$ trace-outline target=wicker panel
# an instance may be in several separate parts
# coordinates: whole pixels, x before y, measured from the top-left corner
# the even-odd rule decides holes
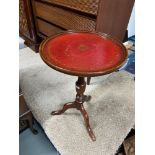
[[[39,19],[37,19],[38,29],[39,27],[39,32],[40,32],[46,35],[46,36],[50,36],[60,32],[63,30],[55,26],[43,21]]]
[[[27,37],[30,37],[29,28],[28,30],[28,25],[25,12],[24,1],[23,0],[19,0],[19,26],[20,32],[24,33]]]
[[[44,19],[62,27],[69,30],[87,30],[91,31],[95,30],[95,20],[80,15],[66,10],[51,6],[49,6],[45,4],[37,2],[35,2],[36,10],[36,15]]]
[[[83,12],[88,13],[95,15],[97,15],[98,6],[99,4],[99,0],[41,0],[43,1],[50,2],[48,3],[56,4],[58,5],[67,7],[73,9],[78,10]]]

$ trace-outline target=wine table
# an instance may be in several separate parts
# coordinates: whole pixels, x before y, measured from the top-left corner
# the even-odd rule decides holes
[[[89,118],[88,114],[83,105],[84,102],[88,102],[91,98],[91,96],[84,95],[85,90],[86,86],[85,77],[90,77],[103,75],[108,74],[117,70],[124,64],[127,58],[128,54],[126,49],[122,43],[117,40],[106,34],[94,32],[78,32],[68,31],[48,38],[42,42],[39,49],[40,55],[43,60],[47,65],[56,70],[60,72],[78,77],[76,84],[76,89],[77,95],[76,93],[75,101],[66,103],[60,110],[51,112],[52,115],[59,115],[63,113],[67,110],[71,108],[75,108],[80,111],[83,116],[86,126],[89,135],[93,141],[97,140],[90,125]]]

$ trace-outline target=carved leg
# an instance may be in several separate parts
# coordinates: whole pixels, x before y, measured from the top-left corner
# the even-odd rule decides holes
[[[91,84],[90,83],[91,77],[87,77],[87,85]]]
[[[51,114],[52,115],[59,115],[63,113],[70,108],[76,108],[76,106],[74,102],[71,102],[64,104],[63,108],[60,110],[56,111],[52,111]]]
[[[86,126],[87,130],[89,135],[93,141],[96,141],[96,138],[93,132],[93,131],[90,126],[89,121],[89,117],[83,105],[81,104],[80,110],[83,116]]]
[[[84,77],[78,77],[78,79],[76,83],[76,93],[77,91],[76,97],[74,102],[71,102],[64,104],[63,108],[60,110],[51,112],[51,115],[59,115],[63,113],[67,110],[71,108],[76,108],[76,109],[81,111],[82,115],[83,115],[87,130],[89,134],[89,135],[94,142],[96,139],[96,138],[90,126],[89,122],[89,118],[87,113],[85,109],[84,108],[83,104],[86,100],[86,102],[90,100],[91,98],[91,96],[84,95],[84,92],[86,87],[86,83],[84,79]]]
[[[84,77],[79,77],[77,82],[76,83],[76,90],[77,92],[76,99],[75,103],[77,104],[77,109],[80,110],[81,114],[82,113],[86,126],[88,133],[92,140],[95,141],[96,139],[96,138],[90,126],[89,121],[89,117],[85,109],[84,108],[83,104],[85,101],[89,101],[91,98],[91,96],[88,96],[84,95],[84,92],[86,87],[86,83],[84,79]]]

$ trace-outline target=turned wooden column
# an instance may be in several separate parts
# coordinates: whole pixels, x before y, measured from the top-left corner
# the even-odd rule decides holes
[[[93,131],[90,126],[89,119],[89,117],[83,105],[83,103],[89,101],[91,98],[91,96],[88,96],[84,95],[84,94],[86,87],[86,83],[84,77],[78,77],[78,79],[76,83],[76,93],[77,91],[76,97],[74,102],[71,102],[64,104],[63,108],[57,111],[54,111],[50,114],[55,115],[59,115],[63,113],[67,110],[71,108],[75,108],[80,111],[83,116],[85,123],[87,131],[92,140],[95,141],[96,139],[95,135],[94,135]]]

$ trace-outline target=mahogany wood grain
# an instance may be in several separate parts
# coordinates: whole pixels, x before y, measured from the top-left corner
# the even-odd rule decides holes
[[[130,17],[134,3],[134,0],[100,0],[100,2],[99,6],[97,19],[96,30],[97,31],[101,32],[106,33],[113,36],[121,41],[123,41],[127,27]]]
[[[39,32],[47,36],[51,36],[61,32],[64,31],[62,29],[51,24],[47,22],[40,19],[37,19],[38,29],[39,27]]]
[[[25,40],[25,44],[31,48],[35,51],[39,50],[38,49],[38,41],[39,41],[37,37],[34,21],[33,16],[31,2],[30,0],[19,0],[19,33],[20,37],[21,37]]]
[[[58,6],[63,6],[69,9],[77,10],[83,12],[95,15],[97,15],[97,12],[99,4],[99,0],[43,0],[41,1],[47,2],[51,4],[54,4]]]
[[[42,3],[36,1],[35,3],[36,11],[36,16],[40,17],[50,22],[60,26],[66,29],[81,30],[85,30],[94,31],[95,29],[95,24],[96,26],[95,20],[88,17],[83,16],[66,10],[59,8],[53,7],[55,6],[50,6],[46,4]]]

